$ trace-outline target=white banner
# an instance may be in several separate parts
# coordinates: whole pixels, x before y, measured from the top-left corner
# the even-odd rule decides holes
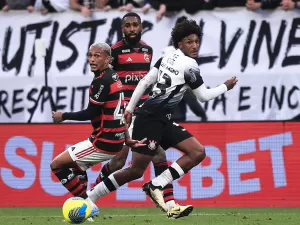
[[[226,98],[221,101],[214,100],[204,105],[207,110],[208,120],[274,120],[291,119],[296,115],[300,114],[297,103],[300,99],[299,90],[300,38],[298,30],[300,26],[300,17],[297,12],[271,11],[250,12],[245,9],[230,9],[225,10],[204,11],[191,16],[182,12],[173,18],[164,18],[160,23],[155,22],[155,11],[142,16],[144,29],[142,40],[154,48],[153,64],[162,54],[163,49],[169,45],[171,29],[179,18],[183,16],[195,19],[203,29],[203,38],[197,61],[207,85],[213,87],[234,75],[238,76],[240,82],[235,90],[225,94]],[[79,110],[86,102],[87,96],[80,96],[86,100],[80,100],[79,94],[85,92],[80,87],[86,88],[91,80],[87,58],[88,46],[94,42],[106,42],[110,44],[116,43],[122,36],[120,27],[123,13],[115,12],[104,13],[100,12],[94,14],[94,20],[85,20],[79,13],[71,12],[42,16],[38,14],[29,14],[25,12],[11,12],[9,13],[0,13],[0,43],[1,53],[0,62],[1,66],[0,71],[0,122],[27,122],[30,111],[39,92],[38,87],[42,87],[44,73],[40,63],[34,56],[34,39],[39,38],[44,39],[48,48],[48,54],[46,60],[46,66],[51,82],[58,87],[67,87],[62,89],[54,87],[54,98],[58,105],[63,102],[65,107],[60,110]],[[42,108],[43,104],[40,105],[33,118],[32,122],[51,122],[50,109]],[[189,111],[187,120],[198,120]],[[15,110],[17,106],[24,110]],[[61,94],[66,99],[59,99]],[[22,99],[19,103],[16,99]]]
[[[258,79],[253,79],[252,75],[241,76],[237,86],[232,90],[217,98],[201,105],[206,109],[208,117],[210,121],[230,121],[253,120],[285,120],[290,119],[300,114],[300,109],[299,105],[300,99],[300,91],[299,87],[300,79],[300,75],[289,75],[289,80],[284,76],[277,75],[269,76],[253,76]],[[43,85],[43,77],[31,77],[33,78],[19,77],[17,84],[15,79],[2,79],[1,83],[0,100],[0,122],[27,122],[33,113],[32,122],[52,122],[51,113],[50,101],[47,93],[42,94],[40,100],[37,101]],[[49,83],[53,89],[52,95],[58,111],[76,111],[84,109],[87,105],[88,101],[88,88],[93,76],[75,76],[71,79],[64,75],[63,77],[50,80]],[[204,76],[204,80],[207,86],[214,87],[224,81],[228,77],[224,76],[212,77],[214,76]],[[190,111],[188,114],[188,120],[199,120]],[[35,105],[37,106],[34,112]]]

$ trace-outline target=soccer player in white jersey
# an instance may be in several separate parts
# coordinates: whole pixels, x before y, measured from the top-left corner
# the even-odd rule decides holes
[[[181,127],[174,125],[171,119],[172,110],[181,100],[188,86],[192,89],[197,98],[202,102],[211,100],[231,89],[236,85],[237,81],[236,77],[234,77],[219,86],[215,88],[207,89],[200,74],[198,65],[194,58],[197,57],[200,45],[200,37],[202,33],[200,28],[194,20],[185,20],[176,25],[172,31],[172,40],[176,51],[166,55],[155,63],[155,65],[143,79],[139,83],[133,94],[124,114],[127,123],[131,122],[132,114],[141,96],[150,85],[154,85],[151,96],[135,111],[136,115],[133,130],[132,138],[137,140],[147,138],[146,146],[138,148],[132,148],[132,159],[130,167],[118,171],[112,174],[88,192],[88,201],[96,202],[99,198],[108,194],[123,185],[131,181],[141,177],[151,161],[159,145],[165,149],[173,147],[184,153],[184,155],[171,165],[168,169],[151,181],[143,185],[143,189],[150,198],[163,209],[166,210],[162,189],[169,183],[176,179],[180,178],[195,166],[199,164],[206,156],[204,147],[188,132]],[[168,211],[168,217],[177,218],[189,215],[193,207],[187,209],[184,213],[175,207]]]

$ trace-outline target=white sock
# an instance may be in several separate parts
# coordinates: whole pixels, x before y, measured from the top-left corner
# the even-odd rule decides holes
[[[152,184],[155,186],[161,186],[163,189],[167,184],[171,183],[174,180],[179,178],[185,174],[182,168],[175,162],[170,166],[170,167],[161,174],[152,180]],[[171,170],[173,171],[173,175],[172,176]]]
[[[171,201],[166,202],[167,209],[169,210],[177,206],[176,205],[176,204],[174,200],[169,200]]]
[[[88,197],[95,203],[97,200],[103,196],[107,195],[109,192],[110,194],[110,192],[104,183],[105,182],[101,182],[95,186],[93,190],[91,190],[88,192],[87,193]]]

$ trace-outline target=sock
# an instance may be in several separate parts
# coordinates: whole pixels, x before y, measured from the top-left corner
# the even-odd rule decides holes
[[[77,175],[76,177],[72,170],[71,170],[67,168],[63,168],[65,169],[61,169],[54,171],[53,171],[55,175],[60,181],[65,188],[72,194],[76,197],[80,197],[84,198],[84,199],[88,197],[86,193],[86,186],[81,183]]]
[[[83,171],[79,169],[75,168],[72,169],[72,170],[76,177],[77,175],[81,183],[87,186],[88,181],[88,177],[86,171]]]
[[[173,189],[173,185],[174,184],[170,183],[163,188],[164,198],[165,203],[166,203],[173,200],[173,201],[175,205],[174,198]],[[165,162],[158,163],[156,164],[152,164],[154,165],[155,175],[156,177],[163,173],[164,171],[168,169],[168,164],[165,160]]]
[[[114,191],[119,188],[119,186],[114,177],[113,174],[111,174],[104,180],[95,186],[94,188],[89,191],[88,196],[93,202],[95,202],[100,198]]]
[[[168,210],[172,209],[172,208],[176,207],[176,204],[174,200],[169,200],[171,201],[167,201],[166,204]]]
[[[96,182],[91,186],[94,187],[102,181],[106,179],[111,173],[110,169],[109,168],[109,163],[108,163],[106,164],[102,167],[102,168],[100,173],[96,180]]]
[[[185,174],[182,168],[175,162],[171,165],[171,166],[160,175],[155,178],[152,180],[152,184],[155,186],[160,186],[163,188],[168,184],[184,175]]]

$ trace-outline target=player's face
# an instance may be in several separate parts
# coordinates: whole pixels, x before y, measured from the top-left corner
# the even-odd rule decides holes
[[[179,49],[188,56],[192,58],[196,58],[198,57],[198,53],[200,46],[200,42],[199,38],[196,34],[192,34],[186,37],[180,42],[178,44]]]
[[[92,72],[99,71],[106,69],[108,67],[108,63],[109,65],[111,59],[108,53],[99,48],[91,48],[89,51],[88,58],[91,69]]]
[[[138,17],[133,16],[129,16],[124,18],[122,26],[122,31],[126,41],[130,44],[135,44],[139,42],[141,38],[142,26],[141,22]]]

